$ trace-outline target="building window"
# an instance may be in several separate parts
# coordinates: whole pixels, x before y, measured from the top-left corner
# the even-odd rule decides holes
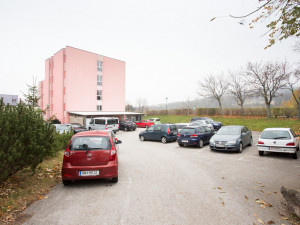
[[[97,100],[102,100],[102,90],[97,90]]]
[[[12,104],[17,104],[17,100],[16,99],[12,99]]]
[[[103,66],[103,62],[101,61],[97,61],[97,71],[102,71]]]
[[[102,105],[97,105],[97,111],[102,111]]]
[[[102,75],[97,75],[97,84],[98,86],[102,86]]]

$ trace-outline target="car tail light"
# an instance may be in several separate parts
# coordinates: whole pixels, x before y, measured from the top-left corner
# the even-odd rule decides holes
[[[191,137],[198,137],[198,135],[194,134],[192,135],[189,136]]]
[[[107,131],[107,125],[106,123],[105,128]]]
[[[293,142],[289,142],[291,143],[287,143],[286,146],[295,146],[295,143]]]
[[[109,160],[110,161],[114,161],[116,157],[116,150],[111,150],[111,154]]]
[[[70,155],[69,148],[67,148],[64,153],[64,155],[65,157],[69,157]]]
[[[168,133],[170,136],[170,128],[168,128]]]
[[[260,141],[258,141],[258,144],[263,144],[264,146],[264,142]]]
[[[181,136],[178,132],[177,136],[180,137]]]

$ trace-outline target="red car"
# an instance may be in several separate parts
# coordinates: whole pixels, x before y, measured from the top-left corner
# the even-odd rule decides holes
[[[138,127],[147,128],[155,124],[153,123],[155,122],[151,122],[148,120],[144,120],[140,121],[137,121],[135,122]]]
[[[118,144],[122,143],[122,141],[118,140],[115,136],[113,132],[109,130],[105,130],[101,131],[91,131],[81,132],[74,135],[71,140],[67,148],[64,153],[64,156],[62,168],[62,181],[65,186],[71,184],[72,180],[91,179],[97,179],[106,178],[111,179],[113,183],[118,183]]]

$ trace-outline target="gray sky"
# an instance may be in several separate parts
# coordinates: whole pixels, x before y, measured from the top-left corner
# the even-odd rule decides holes
[[[14,0],[10,1],[0,0],[0,7],[0,79],[0,94],[17,94],[22,98],[22,92],[27,92],[26,84],[32,84],[33,75],[39,81],[44,79],[44,65],[45,60],[67,45],[125,61],[126,65],[126,102],[136,106],[138,97],[147,99],[148,105],[165,103],[166,96],[172,102],[197,98],[198,82],[210,73],[215,74],[225,73],[229,70],[238,70],[248,62],[282,61],[286,60],[292,63],[299,62],[300,57],[299,53],[293,52],[292,47],[295,43],[295,39],[285,40],[266,50],[268,36],[261,36],[266,32],[265,23],[257,23],[254,29],[249,29],[248,25],[252,18],[247,18],[243,21],[246,25],[240,25],[238,20],[230,18],[229,14],[237,16],[246,14],[259,6],[258,0],[236,0],[222,1],[212,0],[208,1],[198,0],[153,0],[149,1],[139,0],[80,0],[53,0],[49,1],[39,0]],[[213,22],[209,21],[214,17],[218,17]]]

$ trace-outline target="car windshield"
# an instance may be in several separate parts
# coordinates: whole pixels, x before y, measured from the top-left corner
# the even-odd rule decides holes
[[[278,130],[267,130],[263,132],[261,136],[262,139],[284,139],[288,140],[286,139],[291,139],[291,137],[288,131]]]
[[[70,127],[63,125],[59,125],[61,126],[57,126],[56,129],[58,131],[66,131],[66,132],[70,130]]]
[[[241,133],[241,129],[242,128],[233,126],[229,126],[227,127],[223,127],[216,133],[219,135],[240,135]]]
[[[81,128],[82,126],[75,124],[70,125],[74,128]]]
[[[195,129],[193,128],[183,128],[182,130],[181,128],[180,134],[195,134]]]
[[[111,149],[111,145],[109,139],[109,137],[97,136],[99,137],[77,137],[73,139],[71,144],[69,147],[70,150],[107,150]]]
[[[215,122],[211,119],[210,118],[206,119],[206,121],[211,122]]]

